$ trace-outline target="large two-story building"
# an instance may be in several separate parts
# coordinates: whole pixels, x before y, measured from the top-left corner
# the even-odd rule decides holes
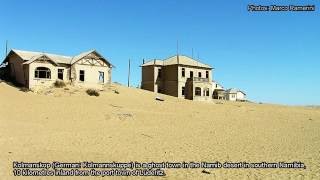
[[[151,91],[165,94],[181,98],[184,98],[194,100],[201,100],[212,99],[213,86],[212,81],[212,72],[213,68],[196,60],[186,56],[181,55],[177,55],[164,60],[153,59],[141,65],[142,69],[142,77],[141,88],[147,90]]]

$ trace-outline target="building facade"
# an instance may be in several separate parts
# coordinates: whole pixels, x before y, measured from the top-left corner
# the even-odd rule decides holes
[[[71,84],[88,87],[97,87],[111,82],[111,73],[112,65],[107,59],[100,55],[97,51],[93,50],[85,52],[73,57],[46,53],[27,51],[15,50],[11,50],[4,61],[4,63],[8,63],[8,73],[13,81],[30,89],[52,86],[57,80],[73,83]]]
[[[233,88],[231,88],[225,91],[226,100],[235,101],[246,101],[246,95],[243,91]]]
[[[212,86],[212,70],[213,68],[208,65],[199,62],[187,56],[177,55],[164,60],[157,60],[157,59],[149,61],[141,65],[142,69],[142,77],[141,88],[150,91],[187,99],[194,100],[207,100],[212,99]]]

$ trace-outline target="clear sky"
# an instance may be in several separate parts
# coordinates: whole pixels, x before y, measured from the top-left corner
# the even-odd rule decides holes
[[[4,60],[5,50],[5,41],[9,40],[9,48],[39,51],[68,55],[74,55],[90,49],[95,49],[111,61],[116,67],[113,71],[113,80],[126,85],[127,79],[127,67],[128,59],[132,59],[132,72],[131,85],[136,86],[140,85],[142,59],[165,58],[176,54],[176,44],[179,40],[179,53],[191,56],[194,48],[194,57],[199,57],[201,62],[211,65],[214,69],[214,79],[220,83],[226,88],[236,87],[241,89],[247,93],[249,99],[258,102],[278,103],[296,105],[320,104],[320,0],[250,0],[233,1],[193,0],[93,0],[46,0],[1,0],[0,9],[0,58]],[[316,12],[247,12],[247,4],[273,5],[303,5],[312,4],[316,5]]]

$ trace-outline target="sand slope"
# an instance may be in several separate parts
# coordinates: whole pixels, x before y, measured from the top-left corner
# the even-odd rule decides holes
[[[160,178],[169,179],[302,179],[320,179],[320,108],[292,107],[247,103],[225,102],[221,104],[188,101],[166,96],[164,102],[154,101],[155,94],[147,91],[115,85],[103,91],[99,97],[90,97],[82,91],[72,93],[62,89],[48,95],[22,92],[15,88],[4,83],[0,83],[0,179],[23,179],[18,177],[13,177],[12,168],[12,161],[24,161],[28,162],[49,161],[75,162],[82,161],[95,161],[99,162],[122,161],[158,162],[167,161],[230,161],[235,162],[239,161],[254,162],[303,161],[306,165],[307,169],[206,169],[211,174],[201,173],[203,169],[173,170],[166,170],[167,176]],[[30,177],[24,179],[55,179],[44,177]],[[117,89],[120,94],[113,93],[112,89]],[[68,177],[64,179],[89,179]]]

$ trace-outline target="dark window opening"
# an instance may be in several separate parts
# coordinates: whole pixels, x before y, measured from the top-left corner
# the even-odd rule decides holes
[[[190,78],[193,78],[193,71],[190,71]]]
[[[200,87],[196,87],[195,90],[195,96],[201,96],[201,88]]]
[[[63,75],[64,69],[58,69],[58,79],[63,80]]]
[[[85,79],[85,71],[84,70],[80,70],[79,75],[79,79],[80,81],[84,81]]]
[[[198,77],[202,78],[200,77],[202,76],[201,72],[198,72]]]
[[[158,68],[158,78],[161,78],[162,73],[160,68],[159,70]]]
[[[35,78],[51,79],[51,72],[49,68],[43,67],[37,67],[35,71]]]
[[[206,89],[205,92],[205,96],[209,96],[210,92],[209,89]]]
[[[99,71],[99,81],[100,83],[104,83],[104,72]]]
[[[209,71],[206,71],[206,78],[209,78]]]
[[[182,77],[185,77],[185,68],[182,68]]]
[[[182,95],[185,95],[185,87],[182,87]]]

